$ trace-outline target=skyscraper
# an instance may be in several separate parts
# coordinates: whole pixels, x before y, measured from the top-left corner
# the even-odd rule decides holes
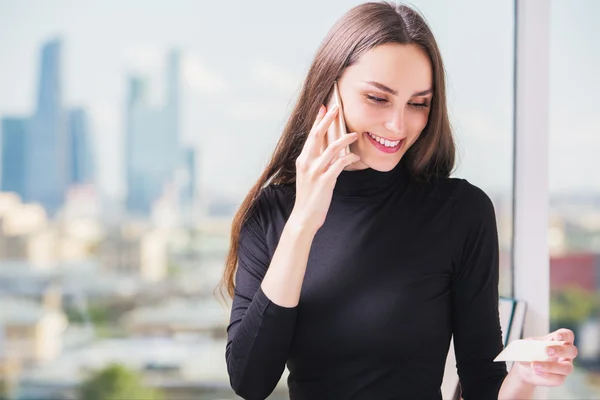
[[[125,157],[127,188],[127,209],[130,213],[140,215],[149,215],[153,204],[164,192],[167,186],[174,183],[176,169],[180,164],[179,123],[180,114],[179,101],[179,54],[174,51],[169,54],[167,62],[167,86],[165,104],[161,107],[152,107],[147,100],[147,82],[138,76],[130,77],[126,114],[126,134]]]
[[[166,100],[165,111],[169,120],[169,124],[172,129],[176,140],[171,142],[175,144],[174,149],[178,147],[179,134],[180,130],[180,55],[178,51],[173,50],[169,54],[167,58],[166,80],[167,86],[167,96]]]
[[[62,205],[68,182],[69,160],[67,151],[68,147],[66,120],[62,102],[62,87],[61,70],[62,44],[60,40],[56,39],[45,44],[42,49],[38,96],[36,109],[31,121],[27,151],[26,190],[26,200],[41,203],[50,215],[54,214]]]
[[[194,211],[194,209],[196,198],[196,150],[192,147],[187,147],[183,149],[181,159],[181,167],[180,169],[182,177],[180,180],[179,193],[180,203],[183,211],[188,215]]]
[[[163,111],[166,124],[166,129],[162,137],[162,143],[165,161],[168,165],[172,181],[175,177],[174,175],[181,162],[180,125],[180,55],[178,51],[172,50],[167,57],[166,82],[167,94],[164,111]]]
[[[25,118],[20,118],[8,117],[2,119],[1,129],[2,131],[2,152],[1,183],[0,190],[7,192],[15,192],[23,198],[25,198],[26,182],[27,144],[27,130],[29,119]]]
[[[70,161],[69,163],[70,167],[69,184],[91,184],[95,182],[95,162],[92,151],[92,146],[88,120],[87,114],[84,109],[78,108],[69,111],[68,118],[68,129]]]

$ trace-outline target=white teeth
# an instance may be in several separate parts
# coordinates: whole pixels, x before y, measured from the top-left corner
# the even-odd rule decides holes
[[[387,147],[393,147],[397,146],[400,142],[400,140],[396,141],[391,141],[383,139],[374,135],[370,133],[368,133],[374,140],[383,145]]]

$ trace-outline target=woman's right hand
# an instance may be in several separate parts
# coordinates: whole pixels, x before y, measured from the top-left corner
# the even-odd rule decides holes
[[[324,223],[331,201],[336,181],[341,172],[344,168],[360,159],[356,154],[350,153],[342,157],[338,157],[341,150],[356,140],[358,136],[356,132],[349,133],[331,143],[324,151],[320,151],[328,129],[338,113],[338,107],[334,106],[326,112],[325,105],[321,107],[301,153],[296,161],[296,191],[295,204],[290,218],[303,228],[308,229],[316,233]]]

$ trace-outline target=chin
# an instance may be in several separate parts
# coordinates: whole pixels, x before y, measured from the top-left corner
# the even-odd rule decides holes
[[[367,157],[363,162],[362,158],[359,163],[363,163],[366,168],[370,168],[376,170],[380,172],[388,172],[394,169],[399,163],[401,158],[395,159],[390,158],[388,159],[383,159],[379,157],[375,158],[376,157]]]

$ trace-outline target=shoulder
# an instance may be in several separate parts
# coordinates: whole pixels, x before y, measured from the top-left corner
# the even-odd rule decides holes
[[[263,188],[259,197],[259,201],[263,208],[267,208],[271,211],[280,211],[285,213],[294,204],[295,200],[295,184],[269,184]]]
[[[455,212],[469,214],[469,215],[493,212],[493,204],[491,199],[481,188],[462,178],[450,177],[435,177],[428,183],[430,196],[440,198],[446,200],[451,201]]]
[[[271,225],[280,221],[290,214],[295,201],[295,185],[279,185],[269,184],[260,190],[247,218],[247,221],[260,226],[263,231],[267,231]]]
[[[456,207],[459,209],[465,209],[475,211],[488,211],[493,210],[493,202],[486,192],[479,187],[469,182],[468,180],[464,179],[453,178],[455,189],[453,198],[456,203]]]
[[[457,179],[456,190],[454,196],[454,211],[465,219],[477,221],[495,219],[495,212],[493,202],[486,192],[485,192],[479,187],[471,183],[465,179]]]
[[[453,187],[452,196],[452,208],[451,225],[452,239],[458,247],[458,249],[463,249],[464,245],[468,243],[477,243],[484,238],[490,238],[490,240],[497,240],[497,232],[495,210],[492,200],[484,190],[465,179],[452,178],[450,183]]]
[[[272,207],[277,207],[279,202],[285,201],[290,194],[290,190],[289,185],[281,185],[269,184],[260,189],[253,207],[256,213],[264,213],[269,211]]]

